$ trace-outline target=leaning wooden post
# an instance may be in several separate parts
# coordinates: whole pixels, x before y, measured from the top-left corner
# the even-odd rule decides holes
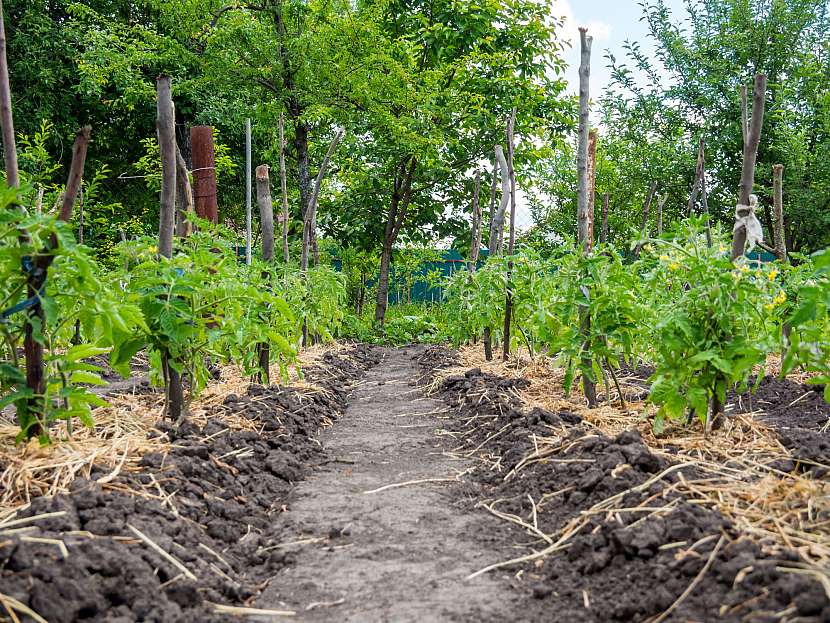
[[[482,213],[479,200],[481,181],[481,171],[477,169],[474,184],[472,212],[471,245],[470,252],[470,260],[468,264],[468,269],[471,274],[475,272],[481,244],[482,230]]]
[[[773,166],[773,193],[774,215],[774,243],[775,253],[778,259],[783,263],[788,263],[788,258],[785,240],[784,231],[783,202],[783,177],[784,165],[778,164]]]
[[[695,174],[690,195],[687,211],[687,216],[691,217],[693,213],[698,194],[702,187],[704,181],[704,139],[702,136],[699,141],[699,147],[695,170]]]
[[[192,227],[191,217],[194,211],[193,193],[190,181],[190,174],[185,161],[177,144],[176,149],[176,182],[177,186],[176,193],[177,212],[176,221],[176,235],[181,238],[189,236],[192,232]]]
[[[260,216],[262,248],[262,258],[268,264],[272,263],[274,251],[274,231],[273,204],[270,189],[269,169],[267,165],[259,165],[256,170],[256,193]],[[268,342],[262,342],[257,345],[259,371],[258,380],[264,385],[270,384],[270,346]],[[270,280],[270,271],[264,271],[262,275],[266,280]]]
[[[158,249],[160,256],[168,259],[172,259],[176,192],[176,150],[174,109],[171,91],[171,80],[169,76],[160,75],[157,79],[157,131],[161,158],[162,174],[160,198],[159,235]],[[181,374],[175,367],[182,362],[172,362],[168,353],[162,353],[162,363],[166,384],[166,414],[177,423],[184,415],[184,395]]]
[[[732,257],[733,262],[744,255],[747,239],[747,232],[744,220],[751,215],[750,202],[750,196],[753,190],[756,160],[763,124],[767,78],[765,74],[758,74],[755,78],[753,90],[753,106],[752,115],[743,152],[743,163],[738,195],[738,207],[736,211],[736,224],[733,232]]]
[[[579,70],[579,118],[577,164],[578,183],[577,204],[578,241],[583,254],[589,254],[592,244],[589,225],[590,215],[588,166],[589,138],[590,125],[589,110],[590,96],[589,92],[592,37],[588,36],[586,28],[580,27],[581,59]],[[597,405],[596,382],[590,377],[591,361],[587,353],[590,348],[590,303],[588,299],[579,309],[580,327],[584,340],[581,359],[583,390],[591,408]]]
[[[285,152],[284,125],[284,116],[281,111],[279,119],[279,132],[280,152],[279,157],[280,175],[282,206],[282,215],[280,219],[282,226],[283,261],[287,264],[289,260],[288,230],[289,210],[286,175]]]
[[[199,217],[210,221],[218,224],[217,188],[216,183],[214,146],[211,126],[193,126],[191,130],[191,139],[193,172],[193,190],[196,212]]]
[[[515,224],[516,202],[516,188],[514,164],[514,132],[517,110],[514,106],[506,130],[506,135],[508,151],[507,157],[508,173],[510,188],[510,202],[511,206],[508,248],[508,254],[511,258],[515,249]],[[513,261],[508,259],[507,288],[505,307],[503,346],[503,361],[507,361],[510,355],[511,327],[513,303],[512,292],[512,277]]]

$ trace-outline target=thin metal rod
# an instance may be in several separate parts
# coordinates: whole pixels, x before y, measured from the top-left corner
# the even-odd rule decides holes
[[[252,235],[252,164],[251,141],[251,121],[248,117],[245,124],[246,140],[246,257],[246,264],[250,266],[252,258],[252,251],[251,247]]]

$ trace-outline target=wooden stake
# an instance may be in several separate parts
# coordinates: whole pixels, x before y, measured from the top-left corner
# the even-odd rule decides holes
[[[657,215],[657,235],[661,236],[663,232],[663,209],[669,195],[665,194],[659,197],[658,196]]]
[[[507,161],[505,157],[503,149],[500,145],[496,145],[494,149],[497,166],[501,173],[501,193],[500,204],[491,221],[490,238],[488,247],[490,256],[498,255],[501,251],[499,243],[500,236],[503,229],[506,210],[509,200],[509,178]]]
[[[218,224],[218,214],[214,148],[212,130],[211,126],[193,126],[191,130],[191,142],[193,173],[193,190],[196,213],[199,217]]]
[[[468,269],[471,274],[475,272],[481,244],[482,230],[482,214],[479,200],[481,181],[481,171],[477,169],[475,178],[473,195],[472,220],[470,258]]]
[[[246,118],[245,125],[245,131],[246,181],[246,245],[245,249],[246,255],[246,265],[250,266],[251,262],[252,218],[252,167],[251,140],[251,122],[250,118]]]
[[[596,150],[598,133],[596,129],[592,129],[589,133],[588,152],[588,230],[589,250],[592,248],[594,237],[595,205],[596,175]]]
[[[657,181],[652,181],[643,206],[641,224],[641,239],[645,239],[649,236],[648,223],[650,212],[650,208],[657,190]],[[634,257],[639,258],[644,243],[641,242],[636,245],[634,252]]]
[[[514,107],[507,125],[506,134],[508,153],[507,161],[508,165],[508,174],[510,186],[510,198],[511,206],[508,253],[511,257],[514,253],[515,241],[516,183],[513,159],[514,151],[514,131],[517,109]],[[512,275],[513,261],[508,260],[507,289],[505,307],[503,346],[503,361],[508,361],[510,353],[512,310]]]
[[[261,165],[256,168],[256,182],[257,200],[260,216],[262,243],[262,251],[263,259],[267,262],[271,262],[273,258],[274,240],[273,202],[271,197],[270,186],[269,169],[267,165]]]
[[[590,220],[589,187],[589,135],[590,125],[589,110],[590,96],[589,92],[592,37],[588,36],[586,28],[580,28],[581,58],[579,69],[579,120],[577,162],[578,184],[577,203],[578,241],[583,253],[588,254],[592,246]],[[583,389],[590,407],[597,406],[596,384],[585,371],[591,367],[590,358],[585,353],[581,356]],[[581,332],[585,339],[583,346],[583,354],[590,350],[590,311],[588,302],[580,307],[579,312]]]
[[[176,188],[176,152],[174,112],[171,90],[171,80],[169,76],[160,75],[157,79],[157,131],[161,158],[162,174],[160,198],[159,247],[159,255],[169,259],[172,257]]]
[[[185,238],[192,234],[193,228],[191,217],[194,211],[193,193],[190,181],[190,174],[183,156],[177,144],[176,149],[176,182],[177,186],[176,193],[177,214],[176,221],[176,235],[181,238]]]
[[[283,253],[283,261],[287,264],[289,260],[288,230],[289,210],[286,175],[285,152],[284,123],[284,115],[281,111],[279,119],[279,132],[280,152],[279,159],[281,188],[282,206],[282,231]]]

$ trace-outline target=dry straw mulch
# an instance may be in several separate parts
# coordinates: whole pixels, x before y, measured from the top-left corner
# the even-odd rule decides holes
[[[779,441],[775,432],[754,418],[761,411],[729,417],[723,427],[705,436],[700,428],[672,426],[659,436],[654,435],[651,418],[656,408],[640,400],[627,401],[625,411],[621,408],[618,396],[611,383],[611,403],[604,402],[597,408],[590,409],[577,388],[566,396],[563,386],[564,371],[546,357],[519,356],[506,363],[499,360],[485,361],[481,345],[461,348],[459,366],[438,371],[432,383],[433,390],[446,378],[474,368],[503,377],[522,377],[531,381],[529,387],[517,393],[528,407],[540,407],[554,412],[569,411],[582,417],[586,425],[605,435],[613,436],[627,429],[637,428],[652,452],[677,464],[687,464],[696,474],[694,479],[682,479],[672,487],[691,501],[719,511],[733,522],[747,537],[756,539],[770,553],[784,547],[798,551],[803,562],[801,571],[817,577],[830,594],[830,478],[815,478],[812,472],[782,472],[775,467],[781,460],[790,458],[790,453]],[[533,438],[534,451],[524,459],[524,465],[556,452],[562,445],[553,428],[549,438]],[[642,380],[623,376],[620,380],[624,395],[639,397],[644,395]],[[768,374],[780,369],[778,360],[771,358],[767,363]]]
[[[98,479],[105,487],[122,488],[112,482],[121,471],[138,471],[140,458],[148,452],[166,453],[172,445],[165,436],[147,437],[162,416],[164,402],[163,391],[120,394],[105,397],[111,406],[96,409],[93,414],[96,426],[91,429],[76,425],[71,435],[63,423],[49,431],[54,441],[51,445],[43,447],[35,440],[22,444],[16,443],[17,427],[14,421],[0,419],[0,530],[11,527],[16,514],[35,497],[66,492],[76,477],[90,477],[93,465],[104,468],[106,475]],[[252,380],[234,366],[224,366],[219,377],[189,407],[190,422],[203,427],[208,418],[220,418],[224,425],[234,430],[254,430],[257,424],[219,407],[230,393],[244,395]],[[320,363],[326,352],[338,352],[346,348],[342,343],[309,346],[300,353],[296,367],[290,369],[288,383],[305,393],[325,391],[302,378],[301,370]],[[279,381],[279,370],[275,367],[271,372],[272,381]]]

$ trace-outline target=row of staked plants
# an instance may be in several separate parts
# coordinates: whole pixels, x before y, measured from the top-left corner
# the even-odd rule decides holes
[[[17,209],[33,198],[32,186],[25,184],[19,189],[0,188],[0,370],[0,409],[15,408],[20,429],[19,440],[38,436],[43,444],[50,440],[50,430],[56,422],[65,421],[70,432],[74,420],[93,426],[92,408],[107,404],[92,389],[105,383],[100,358],[108,356],[108,363],[119,375],[130,376],[130,362],[139,350],[148,353],[152,381],[165,385],[172,370],[186,380],[191,400],[206,386],[213,363],[235,363],[249,375],[268,378],[254,344],[268,344],[269,365],[277,365],[283,378],[295,362],[304,322],[310,334],[322,340],[332,339],[341,328],[346,291],[343,277],[327,266],[311,268],[303,279],[297,267],[266,263],[255,258],[250,266],[239,260],[232,233],[198,219],[194,235],[176,240],[172,259],[159,257],[155,239],[147,237],[124,241],[114,248],[114,268],[103,267],[95,258],[93,250],[77,242],[73,231],[51,210]],[[27,328],[44,350],[45,392],[36,395],[27,384],[23,343]],[[54,256],[42,291],[27,293],[26,263],[46,249]],[[44,312],[38,316],[28,312],[35,302]],[[58,244],[45,244],[54,237]]]
[[[493,258],[472,274],[456,274],[447,286],[447,330],[453,342],[460,345],[480,338],[486,328],[499,340],[502,332],[508,261],[513,261],[510,282],[513,298],[511,348],[522,347],[551,357],[565,369],[565,388],[569,393],[578,375],[604,385],[608,396],[622,366],[632,369],[644,364],[653,368],[649,400],[659,407],[654,422],[655,430],[663,430],[667,419],[680,420],[694,414],[706,423],[724,406],[729,389],[745,391],[761,381],[758,371],[770,353],[782,354],[782,375],[798,367],[814,374],[810,382],[825,385],[825,397],[830,400],[830,250],[795,259],[794,265],[775,262],[759,265],[744,258],[733,264],[724,232],[715,232],[714,244],[708,245],[703,223],[692,219],[658,239],[648,240],[637,259],[610,246],[601,246],[584,255],[573,241],[546,255],[527,247],[512,257]],[[588,309],[588,323],[580,320],[583,309]]]

